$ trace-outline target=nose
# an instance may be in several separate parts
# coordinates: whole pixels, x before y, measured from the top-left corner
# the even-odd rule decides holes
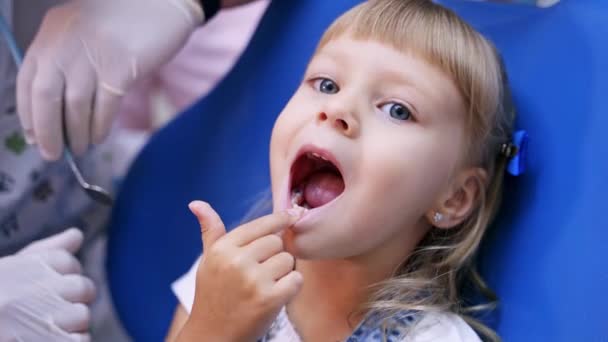
[[[317,116],[317,124],[321,125],[324,124],[328,124],[334,129],[341,134],[345,136],[350,138],[354,138],[359,132],[359,124],[353,115],[349,114],[343,110],[331,109],[333,110],[324,110],[319,112]]]

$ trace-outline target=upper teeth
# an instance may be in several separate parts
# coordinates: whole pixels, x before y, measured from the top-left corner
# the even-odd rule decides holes
[[[319,158],[326,161],[328,160],[319,154],[314,152],[312,152],[308,155],[311,155],[317,158]]]

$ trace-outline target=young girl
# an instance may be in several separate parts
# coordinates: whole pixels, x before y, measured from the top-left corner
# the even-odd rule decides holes
[[[173,287],[180,302],[168,339],[183,341],[480,341],[474,330],[491,339],[498,339],[492,332],[466,315],[472,311],[462,301],[460,289],[469,282],[484,287],[473,268],[473,259],[481,239],[497,209],[505,165],[512,150],[510,140],[513,117],[499,59],[492,45],[452,12],[427,0],[368,0],[337,19],[323,37],[299,87],[275,123],[270,149],[273,213],[226,232],[222,221],[206,202],[194,202],[189,206],[201,224],[204,252],[201,261]]]

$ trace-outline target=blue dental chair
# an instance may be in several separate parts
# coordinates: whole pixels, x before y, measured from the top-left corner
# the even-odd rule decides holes
[[[507,341],[608,341],[608,254],[605,246],[608,242],[607,204],[608,184],[608,100],[608,0],[565,0],[548,10],[525,6],[443,0],[443,4],[452,8],[493,41],[502,53],[507,67],[519,115],[518,126],[526,129],[531,137],[527,173],[517,178],[507,177],[505,198],[502,213],[483,246],[480,259],[482,272],[501,300],[500,308],[486,320]],[[237,223],[259,195],[269,187],[268,144],[273,121],[299,83],[307,63],[323,31],[335,17],[355,4],[358,0],[308,0],[304,1],[273,1],[246,51],[233,69],[211,94],[199,101],[154,136],[133,164],[117,200],[110,227],[107,268],[113,301],[124,326],[135,341],[161,341],[165,336],[177,302],[170,289],[170,283],[187,271],[200,252],[201,245],[198,224],[186,206],[192,199],[203,199],[210,202],[228,225]]]

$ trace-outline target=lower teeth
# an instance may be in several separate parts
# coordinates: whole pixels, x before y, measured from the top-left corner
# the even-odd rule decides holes
[[[306,210],[310,209],[310,207],[308,203],[304,203],[303,204],[304,200],[303,194],[301,190],[296,188],[292,191],[291,198],[291,203],[293,208],[303,208]]]
[[[292,193],[291,198],[291,202],[293,206],[295,206],[301,204],[303,199],[303,195],[301,191],[299,189],[295,189]]]

